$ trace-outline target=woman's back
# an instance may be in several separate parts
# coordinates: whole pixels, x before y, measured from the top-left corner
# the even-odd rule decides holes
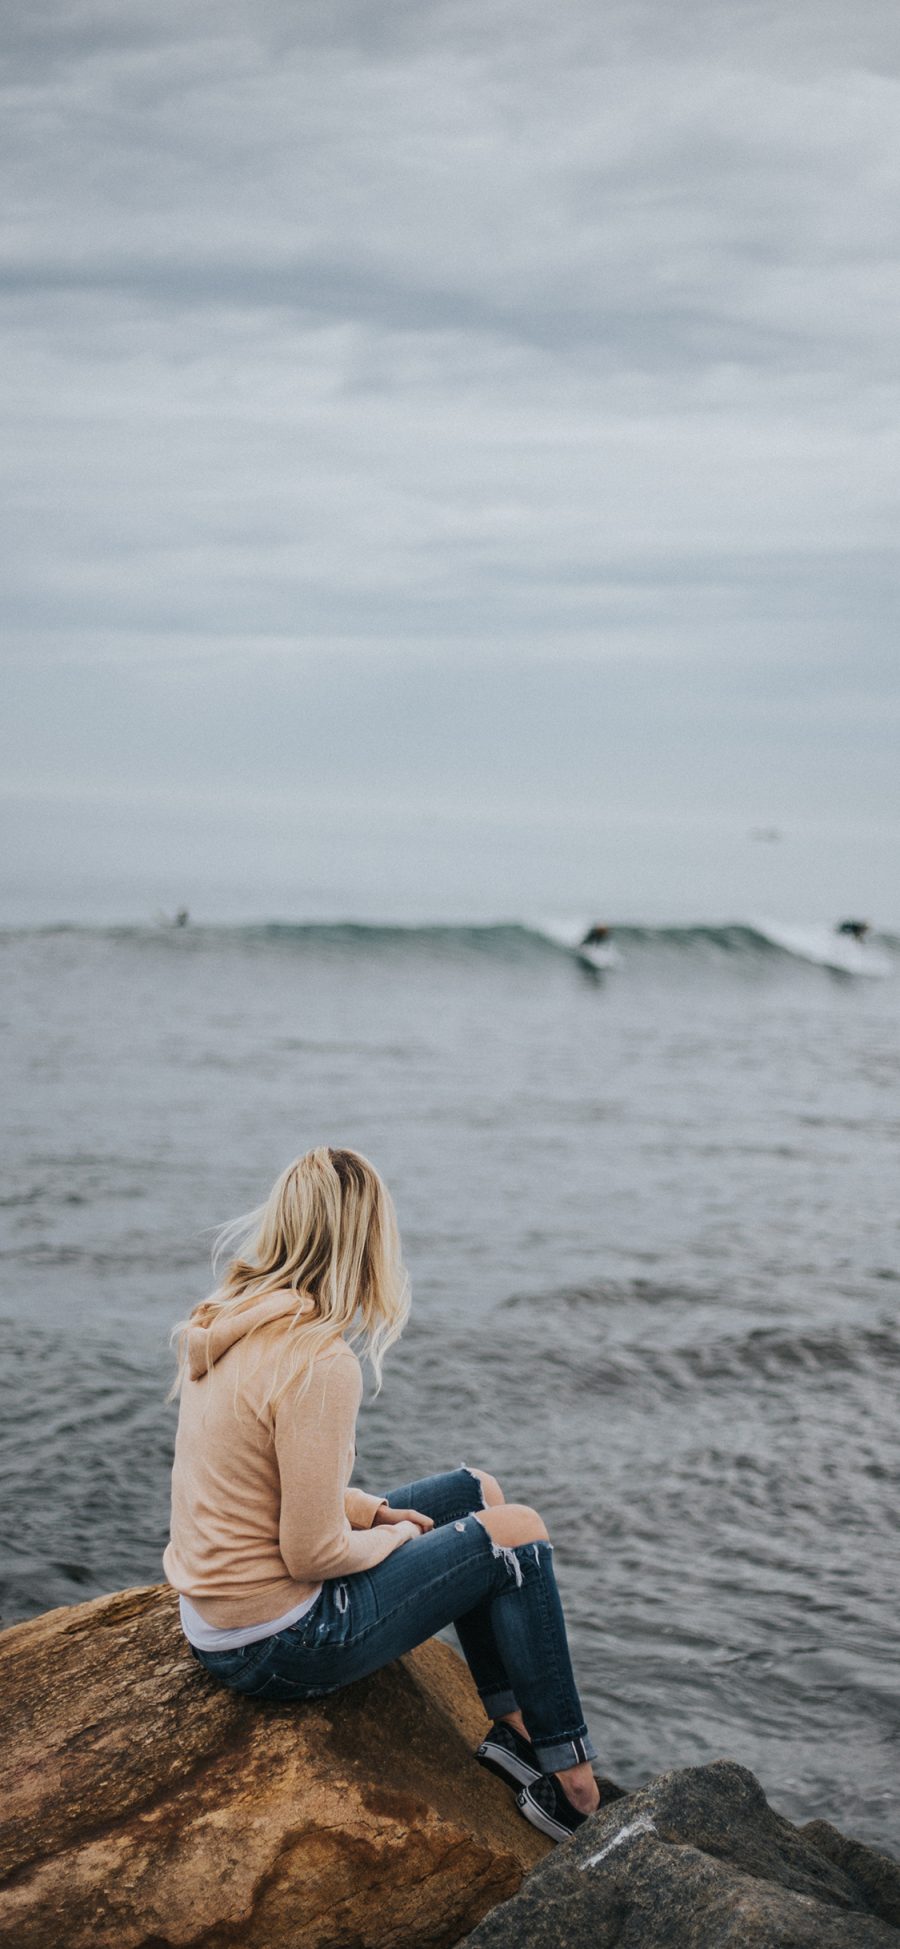
[[[380,1499],[348,1488],[355,1452],[355,1422],[363,1389],[358,1357],[340,1336],[315,1356],[305,1392],[306,1367],[291,1381],[291,1353],[304,1314],[315,1308],[291,1289],[246,1302],[238,1309],[195,1313],[189,1332],[173,1471],[171,1539],[163,1560],[167,1577],[212,1626],[230,1629],[279,1617],[314,1592],[321,1578],[370,1566],[396,1546],[390,1531],[369,1529]]]

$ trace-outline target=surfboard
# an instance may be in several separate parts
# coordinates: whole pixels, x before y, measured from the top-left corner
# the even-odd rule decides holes
[[[607,971],[620,967],[622,963],[621,955],[612,943],[600,943],[593,945],[578,945],[576,949],[579,958],[598,971]]]

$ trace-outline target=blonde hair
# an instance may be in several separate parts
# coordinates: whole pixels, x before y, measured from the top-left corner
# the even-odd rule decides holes
[[[294,1290],[298,1302],[265,1403],[271,1406],[301,1376],[300,1394],[307,1392],[316,1355],[343,1336],[352,1345],[360,1340],[381,1391],[383,1356],[402,1332],[410,1307],[409,1283],[402,1259],[394,1205],[386,1186],[370,1162],[357,1151],[322,1147],[300,1156],[280,1174],[263,1206],[223,1227],[213,1251],[214,1270],[230,1255],[216,1291],[175,1327],[172,1338],[178,1349],[179,1363],[170,1398],[179,1394],[186,1370],[188,1330],[234,1316],[254,1301],[276,1292]]]

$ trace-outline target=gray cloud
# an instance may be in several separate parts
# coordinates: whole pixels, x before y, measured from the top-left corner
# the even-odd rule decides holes
[[[885,751],[893,726],[896,595],[900,118],[900,18],[888,4],[612,5],[357,4],[83,5],[59,0],[9,19],[0,134],[8,206],[0,268],[0,476],[10,544],[0,590],[13,683],[6,756],[22,792],[124,791],[122,752],[159,794],[187,787],[193,759],[176,726],[184,704],[202,777],[249,723],[241,789],[266,790],[265,695],[287,717],[309,705],[338,789],[346,766],[378,796],[373,724],[422,804],[452,804],[454,789],[518,802],[528,776],[555,803],[599,735],[618,740],[605,780],[620,806],[705,808],[712,819],[783,771],[786,744],[803,751],[791,809],[820,817],[828,774],[834,817],[858,815],[858,779],[834,777],[834,740],[842,724],[856,755],[869,751],[866,817],[900,818]],[[47,737],[43,713],[49,669],[64,702]],[[518,756],[496,762],[509,693],[506,720]],[[104,738],[98,671],[114,704]],[[165,696],[146,708],[153,672]]]

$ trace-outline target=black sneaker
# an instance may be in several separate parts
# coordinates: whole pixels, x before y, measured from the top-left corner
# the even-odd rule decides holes
[[[537,1763],[531,1742],[505,1721],[496,1721],[474,1755],[480,1763],[507,1783],[516,1786],[527,1786],[544,1778]]]
[[[518,1809],[532,1825],[555,1841],[560,1842],[570,1837],[590,1816],[577,1810],[567,1797],[554,1774],[543,1774],[538,1780],[523,1788],[516,1796]],[[601,1805],[605,1806],[606,1800],[601,1789]]]

